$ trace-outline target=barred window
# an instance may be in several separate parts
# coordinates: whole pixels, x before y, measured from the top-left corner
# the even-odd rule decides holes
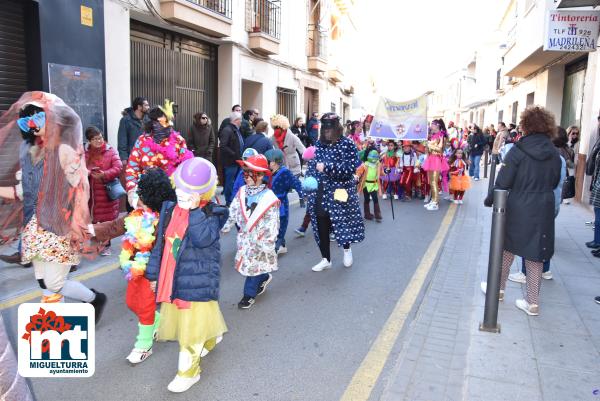
[[[286,116],[289,120],[292,125],[297,115],[296,109],[297,101],[297,95],[295,90],[293,90],[277,87],[277,113]]]

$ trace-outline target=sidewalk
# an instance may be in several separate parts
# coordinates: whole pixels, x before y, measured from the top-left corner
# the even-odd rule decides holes
[[[551,265],[554,280],[543,280],[540,302],[540,317],[529,317],[514,306],[515,299],[522,297],[521,285],[508,281],[505,301],[500,304],[498,321],[501,325],[501,334],[481,332],[478,327],[483,318],[484,296],[480,289],[480,281],[486,281],[492,210],[482,206],[488,181],[482,180],[467,193],[441,253],[436,271],[402,345],[402,350],[390,376],[381,399],[390,401],[447,400],[491,401],[500,400],[542,400],[549,401],[600,400],[600,362],[600,306],[594,302],[594,296],[600,295],[600,260],[592,256],[583,243],[592,239],[592,230],[583,223],[593,219],[593,213],[580,204],[562,205],[556,224],[556,252]],[[511,271],[518,270],[516,261]]]

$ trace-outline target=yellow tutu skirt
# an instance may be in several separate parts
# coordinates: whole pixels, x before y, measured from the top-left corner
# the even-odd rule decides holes
[[[452,175],[450,179],[450,189],[454,191],[464,191],[468,190],[471,186],[470,177],[466,175],[459,176],[453,175]]]
[[[191,307],[188,309],[179,309],[174,304],[166,303],[161,303],[161,319],[158,334],[158,341],[178,341],[181,347],[187,347],[203,343],[222,335],[227,331],[227,327],[217,301],[209,301],[207,302],[191,302]]]

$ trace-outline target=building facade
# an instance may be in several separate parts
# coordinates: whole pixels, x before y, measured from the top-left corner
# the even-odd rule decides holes
[[[517,124],[521,112],[528,106],[534,104],[544,106],[555,115],[557,123],[563,127],[579,126],[582,134],[577,158],[576,183],[578,200],[586,198],[590,179],[584,175],[585,158],[598,136],[598,116],[600,108],[600,97],[594,89],[599,68],[597,52],[544,51],[545,23],[549,11],[559,10],[592,10],[596,2],[585,0],[504,0],[504,11],[499,19],[498,28],[486,43],[476,50],[474,59],[466,64],[464,69],[450,76],[441,87],[437,88],[432,95],[433,112],[448,119],[460,120],[462,124],[475,123],[483,127],[500,121]],[[465,86],[465,79],[474,82]]]
[[[351,18],[354,1],[332,0],[273,1],[269,0],[152,0],[133,2],[105,0],[106,27],[105,31],[107,91],[107,130],[110,141],[114,140],[121,112],[135,96],[147,96],[152,104],[159,104],[167,97],[177,104],[176,128],[185,133],[192,123],[193,114],[200,111],[207,112],[215,125],[230,114],[232,105],[241,104],[243,110],[258,109],[265,120],[277,113],[285,114],[290,120],[316,112],[334,111],[349,119],[353,89],[344,73],[344,64],[348,61],[340,51],[352,33]]]

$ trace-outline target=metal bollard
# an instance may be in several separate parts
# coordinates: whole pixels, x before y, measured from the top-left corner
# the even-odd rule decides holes
[[[492,154],[492,161],[491,165],[490,174],[488,185],[488,194],[492,194],[493,188],[495,181],[496,167],[499,157],[500,156]]]
[[[497,323],[502,263],[502,259],[504,247],[504,239],[506,219],[506,210],[508,191],[495,189],[494,191],[492,224],[488,267],[487,282],[484,315],[483,322],[480,323],[479,330],[484,331],[498,333],[500,332],[500,324]]]
[[[488,150],[485,150],[484,155],[484,178],[488,178]]]

